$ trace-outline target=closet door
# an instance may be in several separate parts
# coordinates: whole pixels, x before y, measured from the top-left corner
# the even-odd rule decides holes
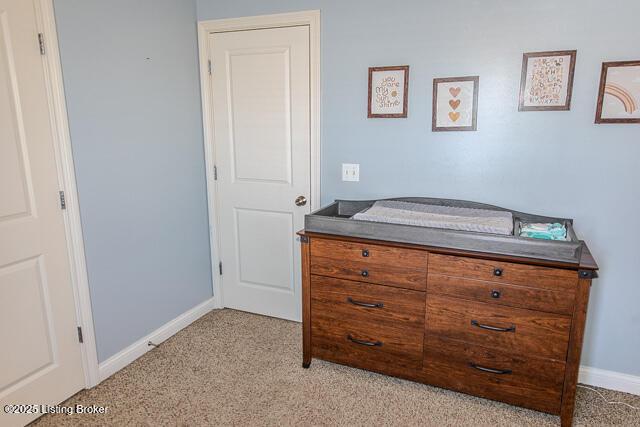
[[[309,212],[310,182],[310,81],[309,26],[288,27],[217,33],[210,34],[209,42],[212,65],[212,89],[214,124],[214,151],[217,170],[216,193],[218,231],[222,265],[222,300],[226,307],[293,320],[300,320],[300,263],[295,232],[303,228],[304,215]]]
[[[33,0],[0,0],[0,426],[24,425],[40,415],[41,407],[35,406],[26,414],[19,415],[7,413],[5,405],[22,404],[58,404],[84,387],[84,380],[62,210],[60,204],[58,179],[42,57],[40,53]]]

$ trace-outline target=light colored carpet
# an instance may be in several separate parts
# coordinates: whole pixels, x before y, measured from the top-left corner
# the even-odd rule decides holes
[[[537,426],[558,425],[560,418],[437,388],[315,360],[309,370],[301,367],[301,324],[230,310],[217,310],[208,314],[93,389],[80,392],[63,404],[103,405],[109,407],[107,415],[47,415],[36,421],[35,425],[186,425],[190,426],[207,425],[393,425],[450,426],[471,425],[496,426],[533,425]],[[591,391],[579,389],[575,425],[609,425],[640,426],[640,411],[616,405],[607,405]],[[640,397],[601,389],[609,400],[620,400],[640,407]]]

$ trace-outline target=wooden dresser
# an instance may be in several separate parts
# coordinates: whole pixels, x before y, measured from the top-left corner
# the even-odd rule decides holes
[[[312,357],[404,378],[558,415],[564,427],[572,424],[577,380],[591,279],[596,277],[597,266],[585,246],[580,265],[569,266],[551,262],[395,243],[301,232],[303,291],[303,367],[309,367]]]

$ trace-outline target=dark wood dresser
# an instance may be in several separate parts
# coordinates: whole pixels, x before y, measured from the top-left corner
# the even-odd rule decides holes
[[[596,276],[597,266],[585,246],[579,265],[568,265],[552,262],[406,244],[301,232],[303,291],[303,367],[309,367],[312,357],[408,379],[558,415],[564,427],[572,425],[576,388],[591,280]]]

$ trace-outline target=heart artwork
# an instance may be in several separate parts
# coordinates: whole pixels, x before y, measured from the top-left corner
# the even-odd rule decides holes
[[[461,100],[457,99],[458,100],[452,100],[454,99],[450,100],[449,99],[449,104],[453,110],[457,109],[460,104]]]
[[[459,87],[450,87],[449,90],[450,94],[455,98],[460,94],[461,90],[461,88]]]
[[[451,120],[451,121],[456,122],[460,117],[460,113],[458,112],[449,112],[448,115]]]

